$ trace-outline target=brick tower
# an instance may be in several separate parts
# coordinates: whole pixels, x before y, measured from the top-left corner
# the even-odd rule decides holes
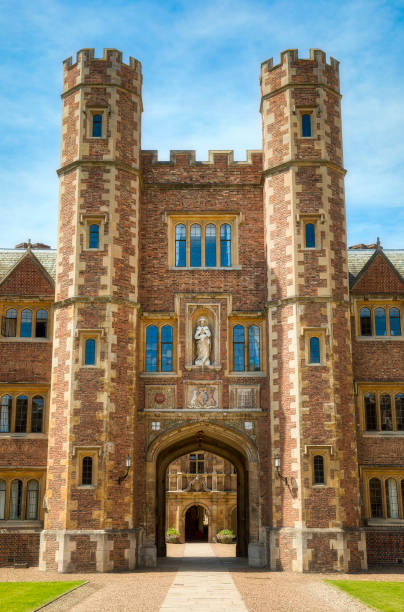
[[[349,297],[344,195],[344,184],[338,62],[333,59],[327,65],[325,54],[319,50],[310,50],[310,59],[299,59],[296,49],[281,53],[281,64],[274,66],[271,60],[263,63],[261,74],[262,96],[264,201],[268,274],[271,427],[272,451],[280,465],[273,478],[273,523],[270,548],[272,568],[290,568],[298,571],[317,570],[354,570],[366,566],[364,534],[360,530],[359,494],[349,315]],[[279,474],[288,479],[286,484]]]
[[[45,529],[42,533],[40,563],[42,569],[105,571],[135,567],[137,531],[133,528],[133,468],[122,482],[117,480],[126,473],[126,457],[133,462],[134,440],[135,337],[137,309],[140,125],[142,107],[141,94],[141,65],[131,57],[128,65],[123,63],[121,53],[113,49],[105,49],[102,59],[95,59],[92,48],[78,52],[76,64],[69,59],[64,62],[62,138],[60,182],[59,228],[50,415]]]

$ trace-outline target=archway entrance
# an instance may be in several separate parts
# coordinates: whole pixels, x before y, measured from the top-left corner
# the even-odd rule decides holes
[[[209,523],[207,511],[203,506],[197,505],[193,505],[186,511],[185,518],[185,542],[208,542],[208,523]]]
[[[260,507],[258,451],[255,445],[249,437],[241,431],[219,424],[202,421],[178,427],[161,434],[155,438],[148,448],[146,466],[147,471],[146,490],[146,527],[143,548],[143,557],[147,565],[153,565],[152,555],[166,556],[166,476],[168,465],[180,456],[198,451],[205,451],[223,457],[235,466],[237,481],[237,556],[248,556],[250,551],[254,557],[254,565],[258,565],[257,559],[262,557],[264,566],[264,553],[259,542]]]

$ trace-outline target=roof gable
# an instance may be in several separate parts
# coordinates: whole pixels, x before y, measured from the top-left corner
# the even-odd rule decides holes
[[[352,293],[364,294],[385,293],[404,293],[404,280],[396,268],[381,249],[376,249],[374,253],[369,259],[356,278],[351,289]]]
[[[55,290],[53,280],[37,258],[29,248],[22,258],[21,257],[0,282],[0,295],[37,296],[54,296]]]

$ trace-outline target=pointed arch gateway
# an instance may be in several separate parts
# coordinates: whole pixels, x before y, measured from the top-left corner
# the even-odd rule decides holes
[[[166,556],[165,530],[166,494],[166,471],[169,464],[177,458],[192,451],[196,448],[210,452],[229,460],[235,466],[237,473],[237,556],[248,556],[251,565],[265,565],[265,553],[259,539],[260,514],[259,469],[258,451],[256,445],[248,436],[232,427],[201,421],[174,428],[161,434],[150,443],[146,453],[146,512],[145,531],[141,556],[143,565],[155,566],[157,561],[156,557]]]

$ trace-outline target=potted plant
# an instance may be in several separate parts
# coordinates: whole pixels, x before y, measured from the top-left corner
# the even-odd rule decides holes
[[[166,542],[169,543],[179,543],[179,540],[180,534],[176,528],[172,527],[171,527],[166,530]]]
[[[220,543],[227,544],[232,544],[234,537],[235,539],[235,535],[233,531],[229,529],[221,529],[217,534],[217,541]]]

